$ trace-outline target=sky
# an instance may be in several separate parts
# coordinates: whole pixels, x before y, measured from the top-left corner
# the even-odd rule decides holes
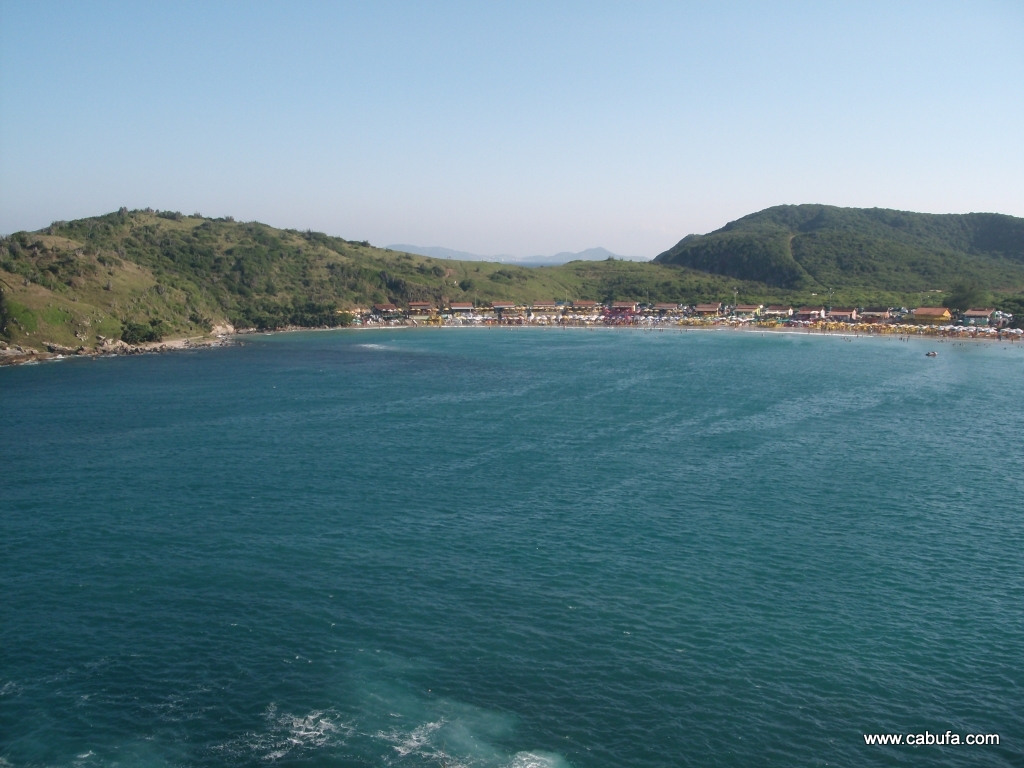
[[[992,211],[1024,217],[1024,1],[955,2],[578,2],[168,3],[0,2],[0,233],[129,208],[159,208],[318,231],[375,244],[407,243],[521,257],[602,246],[616,253],[652,257],[692,232],[703,233],[773,204],[818,203],[945,213]]]

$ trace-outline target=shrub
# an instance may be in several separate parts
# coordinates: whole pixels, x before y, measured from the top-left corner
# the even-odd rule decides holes
[[[129,344],[136,344],[150,342],[160,341],[162,338],[161,328],[162,324],[160,320],[152,320],[149,325],[133,322],[125,322],[121,336],[121,340]]]
[[[192,311],[189,316],[190,322],[202,329],[208,332],[212,330],[213,325],[212,320],[202,315],[196,311]]]
[[[527,276],[521,271],[516,271],[509,269],[499,269],[489,275],[489,279],[495,282],[502,283],[510,283],[514,281],[519,282],[525,282]]]

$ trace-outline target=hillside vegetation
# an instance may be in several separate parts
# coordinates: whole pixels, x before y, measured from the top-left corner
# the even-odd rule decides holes
[[[958,282],[969,280],[990,291],[1012,291],[1024,288],[1024,219],[989,213],[938,215],[879,209],[859,209],[814,205],[778,206],[738,219],[707,235],[690,235],[655,259],[655,263],[682,266],[719,275],[759,281],[776,288],[818,292],[830,289],[861,293],[910,294],[935,290],[946,291]]]
[[[685,301],[711,295],[730,296],[736,281],[672,267],[622,261],[578,262],[553,268],[529,268],[486,262],[444,260],[388,250],[311,231],[279,230],[266,225],[148,210],[122,211],[70,222],[56,222],[40,232],[20,232],[0,240],[0,330],[9,341],[93,346],[100,336],[134,342],[208,332],[216,325],[229,323],[238,328],[274,329],[289,326],[335,326],[351,319],[342,311],[387,302],[403,305],[412,300],[488,302],[498,300],[646,298]],[[744,288],[756,293],[764,287],[752,283]]]
[[[653,262],[577,261],[561,266],[530,268],[497,263],[440,259],[380,248],[315,232],[277,229],[264,224],[148,210],[126,211],[68,222],[56,222],[39,232],[19,232],[0,240],[0,339],[35,346],[50,342],[72,347],[97,345],[100,336],[134,343],[206,333],[218,325],[263,329],[343,325],[352,318],[344,311],[386,302],[403,305],[413,300],[490,302],[496,300],[578,299],[660,301],[822,302],[828,288],[834,289],[834,301],[847,304],[939,304],[953,287],[970,278],[973,293],[1024,310],[1024,299],[1010,295],[1024,287],[1024,220],[988,214],[951,217],[799,206],[774,208],[735,222],[710,235],[689,237]]]

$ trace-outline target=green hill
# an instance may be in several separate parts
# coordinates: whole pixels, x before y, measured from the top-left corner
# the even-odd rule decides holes
[[[639,299],[692,301],[708,296],[730,297],[737,281],[681,268],[625,261],[577,262],[550,268],[528,268],[496,263],[439,259],[384,249],[315,232],[276,229],[266,225],[148,210],[121,212],[69,222],[58,222],[39,232],[19,232],[0,240],[0,333],[9,341],[38,346],[48,341],[68,346],[94,346],[97,335],[133,341],[202,333],[219,324],[266,329],[294,326],[310,327],[343,324],[347,319],[340,311],[386,302],[402,305],[412,300],[489,302],[494,300],[575,299]],[[765,289],[761,284],[740,284],[753,295]]]
[[[133,342],[206,333],[219,324],[262,329],[340,325],[350,319],[343,311],[389,301],[402,306],[415,299],[435,302],[558,299],[668,301],[819,302],[830,287],[838,304],[939,304],[954,285],[969,278],[1013,312],[1024,310],[1024,297],[1010,295],[1024,287],[1024,220],[995,214],[943,216],[788,205],[745,217],[707,236],[690,236],[652,262],[578,261],[559,266],[530,268],[497,263],[440,259],[385,249],[316,232],[277,229],[263,224],[147,210],[121,211],[0,238],[0,340],[37,347],[49,342],[71,347],[97,345],[99,336]]]
[[[816,205],[778,206],[738,219],[707,235],[690,235],[654,259],[656,263],[682,266],[719,275],[762,282],[776,288],[801,291],[828,290],[906,294],[935,290],[948,291],[955,283],[970,280],[990,291],[1019,290],[1024,286],[1024,219],[989,213],[934,215],[882,209],[858,209]]]

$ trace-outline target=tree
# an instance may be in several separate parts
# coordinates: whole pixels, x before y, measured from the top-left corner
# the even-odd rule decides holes
[[[953,285],[944,302],[945,307],[959,311],[963,311],[973,307],[980,307],[988,302],[988,294],[975,280],[960,280]]]

